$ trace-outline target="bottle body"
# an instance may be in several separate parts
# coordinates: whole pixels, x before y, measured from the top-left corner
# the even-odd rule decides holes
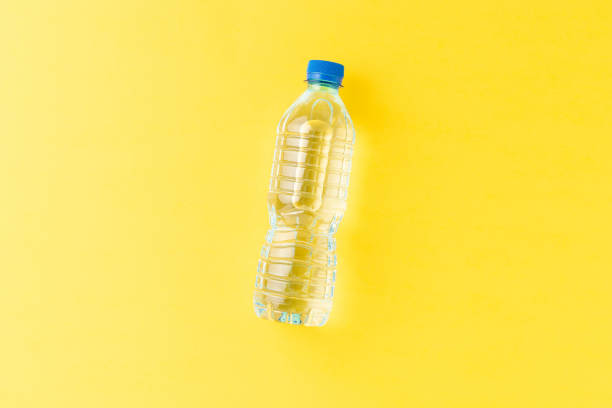
[[[335,234],[345,211],[354,139],[353,125],[336,87],[314,81],[309,83],[308,88],[286,112],[278,123],[275,153],[268,195],[269,227],[258,264],[254,297],[255,312],[260,317],[287,323],[310,326],[321,326],[327,321],[332,305],[337,262]]]

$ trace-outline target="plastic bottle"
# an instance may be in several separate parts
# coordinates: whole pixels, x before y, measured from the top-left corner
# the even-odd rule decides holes
[[[254,294],[254,307],[258,317],[296,325],[321,326],[327,322],[332,306],[337,263],[335,234],[345,211],[355,133],[350,117],[338,92],[343,79],[344,67],[336,63],[318,60],[310,60],[307,71],[307,89],[289,108],[282,117],[277,128],[276,146],[268,196],[269,221],[270,225],[259,259]]]

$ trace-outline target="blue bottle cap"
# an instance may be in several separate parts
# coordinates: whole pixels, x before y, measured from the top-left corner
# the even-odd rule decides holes
[[[316,80],[328,82],[341,86],[342,81],[344,74],[344,66],[338,63],[321,60],[310,60],[307,69],[307,81]]]

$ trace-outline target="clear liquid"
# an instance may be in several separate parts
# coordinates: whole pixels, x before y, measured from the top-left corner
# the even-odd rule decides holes
[[[289,108],[278,125],[276,147],[268,197],[270,225],[259,261],[255,286],[254,305],[256,314],[263,318],[297,325],[318,326],[325,324],[331,311],[337,262],[335,233],[344,213],[348,188],[354,133],[352,123],[336,89],[311,84],[306,92]]]

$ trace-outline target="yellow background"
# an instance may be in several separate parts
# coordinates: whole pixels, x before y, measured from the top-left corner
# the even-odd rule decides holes
[[[612,139],[612,7],[608,1],[262,1],[2,1],[0,15],[0,407],[608,407],[612,406]],[[334,312],[324,329],[308,329],[261,321],[253,315],[251,300],[257,260],[267,227],[266,196],[276,123],[287,106],[303,91],[306,63],[309,58],[329,59],[346,65],[345,88],[340,92],[353,118],[357,134],[348,210],[337,237],[339,261]]]

